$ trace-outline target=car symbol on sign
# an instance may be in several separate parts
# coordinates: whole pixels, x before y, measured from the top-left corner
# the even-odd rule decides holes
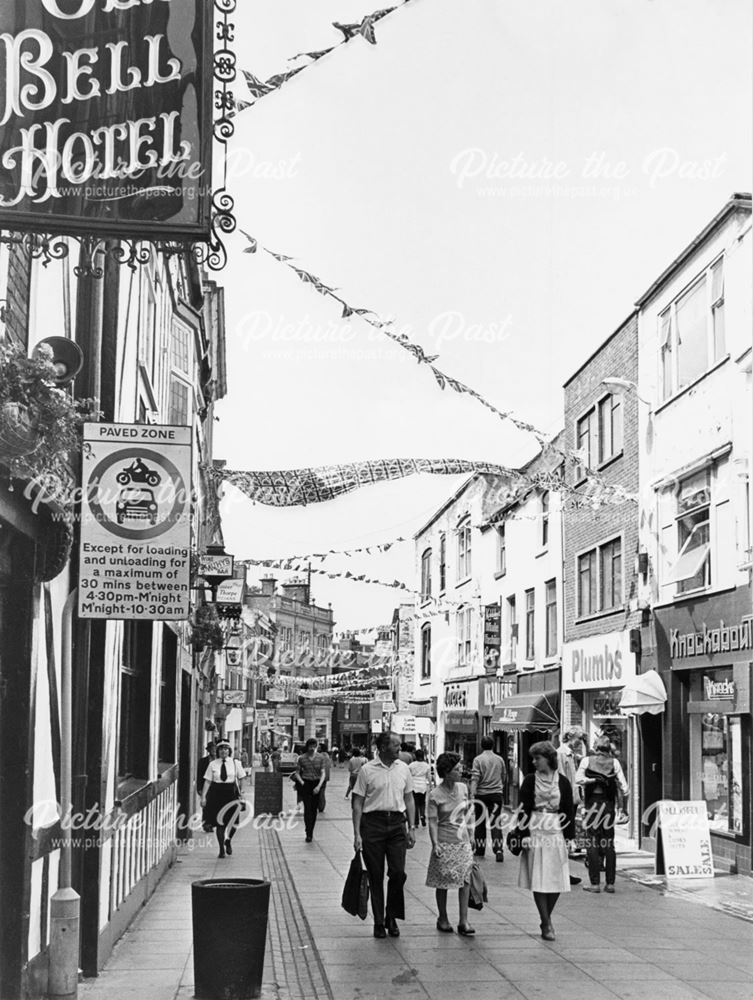
[[[118,524],[122,524],[124,519],[135,520],[149,520],[152,525],[156,525],[158,507],[152,489],[140,488],[124,488],[120,493],[116,505],[116,518]]]

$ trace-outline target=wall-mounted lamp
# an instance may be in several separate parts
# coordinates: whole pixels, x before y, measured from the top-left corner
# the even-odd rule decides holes
[[[638,390],[638,385],[634,382],[620,377],[615,376],[602,379],[602,384],[610,388],[616,389],[619,391],[626,392],[630,391],[634,392],[639,401],[650,407],[650,402],[639,395]]]

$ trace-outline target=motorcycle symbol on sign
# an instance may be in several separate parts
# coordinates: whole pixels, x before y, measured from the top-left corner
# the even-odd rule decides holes
[[[119,472],[116,477],[117,482],[121,485],[127,485],[131,483],[142,483],[151,486],[156,486],[160,483],[162,478],[158,472],[148,467],[140,458],[136,458],[132,464],[126,467]]]

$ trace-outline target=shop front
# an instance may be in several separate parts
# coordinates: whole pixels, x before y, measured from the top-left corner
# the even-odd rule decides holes
[[[529,749],[535,742],[550,739],[559,724],[559,712],[560,694],[558,686],[545,689],[522,691],[507,696],[496,706],[491,718],[492,735],[497,737],[500,755],[505,759],[507,770],[507,784],[505,792],[505,803],[514,808],[518,803],[518,790],[523,777],[530,770]]]
[[[592,748],[597,736],[607,736],[612,744],[614,756],[619,760],[629,786],[628,800],[619,799],[618,808],[630,818],[622,831],[631,838],[638,837],[637,815],[639,807],[639,753],[635,718],[622,713],[620,705],[624,688],[636,678],[636,655],[631,645],[631,630],[620,630],[568,642],[563,645],[562,685],[565,698],[563,730],[577,724],[585,731],[588,748]],[[632,636],[633,647],[636,636]]]
[[[465,681],[451,681],[445,682],[443,693],[440,725],[444,733],[444,743],[443,750],[458,753],[464,768],[469,774],[473,759],[480,751],[479,693],[481,677]]]
[[[751,684],[753,680],[753,619],[750,586],[681,606],[656,610],[657,661],[669,690],[668,701],[673,709],[668,713],[666,739],[674,765],[665,769],[665,796],[706,802],[715,867],[751,875]]]

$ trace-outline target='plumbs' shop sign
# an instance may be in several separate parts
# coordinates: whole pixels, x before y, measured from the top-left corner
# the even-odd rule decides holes
[[[211,43],[212,5],[208,0],[2,0],[0,7],[0,225],[7,229],[41,229],[60,233],[85,231],[117,236],[168,239],[200,239],[208,236],[211,189]]]

